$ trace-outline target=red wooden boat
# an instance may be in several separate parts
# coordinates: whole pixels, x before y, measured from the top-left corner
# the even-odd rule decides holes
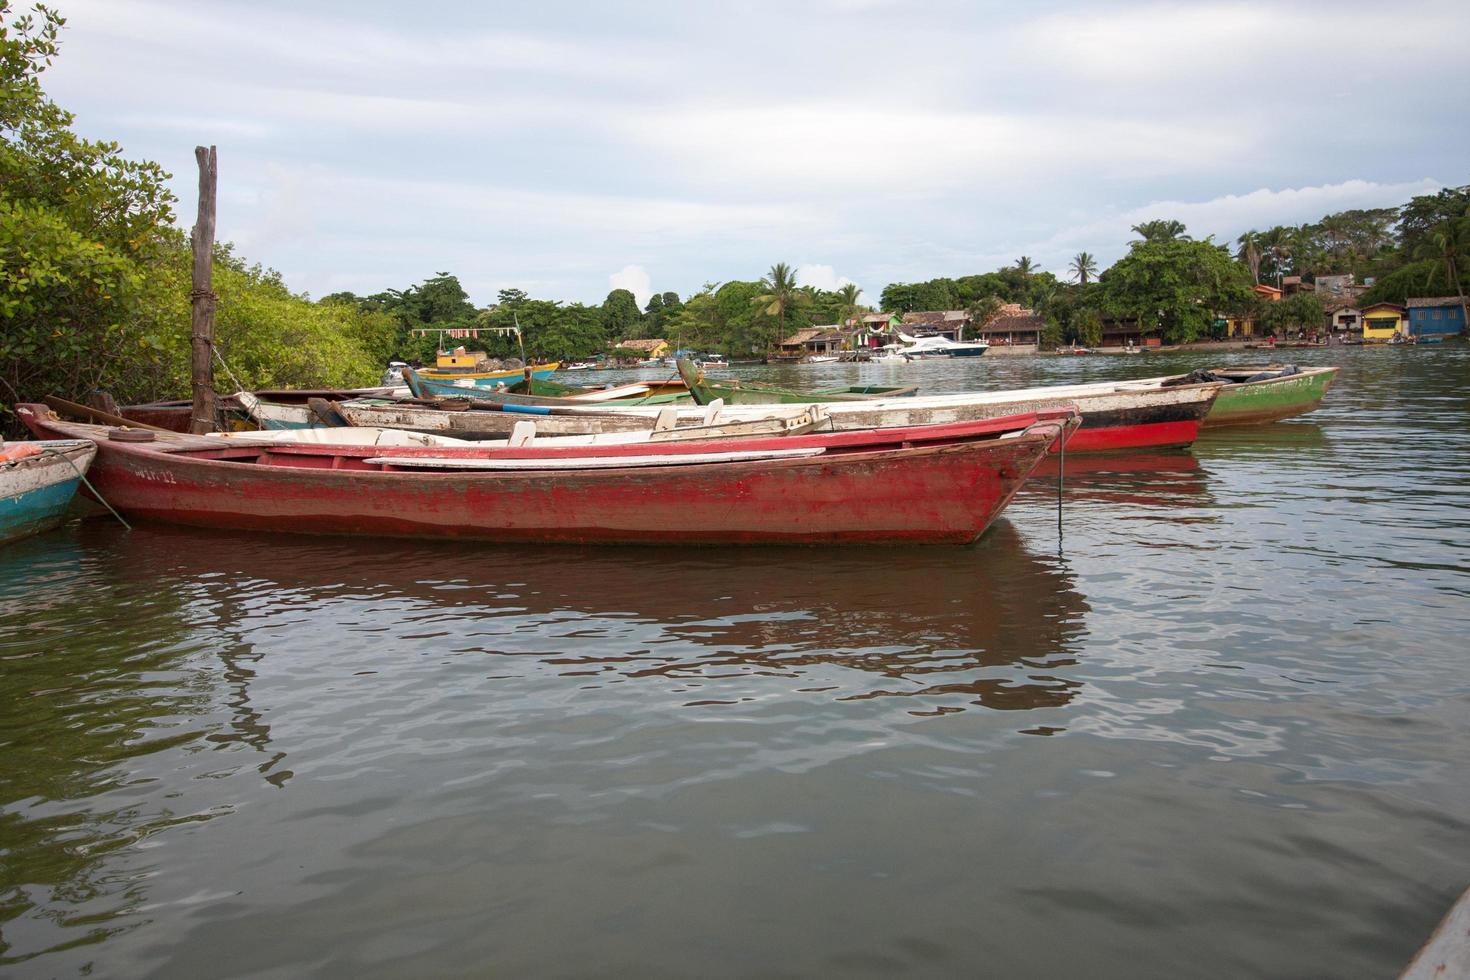
[[[290,532],[580,543],[968,543],[978,538],[1056,441],[1074,432],[1079,419],[1074,411],[1034,413],[958,424],[695,443],[537,448],[331,446],[220,439],[63,422],[42,405],[23,404],[15,411],[37,436],[93,439],[99,448],[91,483],[117,510],[134,517],[201,526]]]

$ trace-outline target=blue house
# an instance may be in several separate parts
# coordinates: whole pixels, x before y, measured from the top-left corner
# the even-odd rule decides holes
[[[1409,333],[1414,336],[1462,333],[1465,328],[1464,310],[1457,296],[1426,298],[1408,298],[1405,303],[1409,319]]]

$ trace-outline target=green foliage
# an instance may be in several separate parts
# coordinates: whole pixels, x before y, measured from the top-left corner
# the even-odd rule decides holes
[[[1390,302],[1403,305],[1409,297],[1444,296],[1459,295],[1455,284],[1448,279],[1444,263],[1434,259],[1427,259],[1407,264],[1380,278],[1358,301],[1359,306],[1377,302]],[[1468,267],[1460,270],[1459,290],[1470,295],[1470,263],[1461,263]]]
[[[50,392],[82,400],[95,388],[106,388],[122,401],[181,396],[189,392],[191,259],[187,238],[172,226],[174,199],[165,186],[168,176],[155,162],[126,160],[116,143],[85,140],[72,131],[73,116],[50,101],[41,86],[41,74],[57,55],[62,17],[42,5],[29,14],[12,16],[10,0],[0,0],[0,325],[0,399],[37,400]],[[276,274],[239,262],[225,245],[215,250],[216,348],[242,382],[253,387],[353,385],[373,382],[393,345],[393,319],[358,306],[350,293],[319,305],[289,292]],[[233,384],[227,376],[218,379],[222,389]]]
[[[127,255],[78,233],[52,208],[22,204],[0,196],[0,319],[5,325],[0,334],[0,399],[36,400],[52,391],[78,394],[113,381],[112,365],[155,356],[162,345],[158,337],[141,323],[138,315],[149,294],[143,272]]]
[[[1075,255],[1068,269],[1083,287],[1096,277],[1098,269],[1095,258],[1091,253],[1084,251]]]
[[[882,309],[891,312],[963,309],[982,298],[992,295],[1004,303],[1016,303],[1029,308],[1035,308],[1058,288],[1059,282],[1050,272],[1037,272],[1029,257],[1023,257],[1017,264],[992,272],[951,279],[942,278],[914,284],[894,283],[885,288],[880,299]]]
[[[312,303],[288,290],[277,273],[256,266],[248,267],[226,255],[214,263],[214,290],[219,297],[215,327],[215,347],[232,374],[216,369],[216,388],[223,391],[238,383],[250,388],[356,387],[376,383],[396,341],[396,325],[390,315],[341,303]],[[172,375],[163,386],[176,391],[188,390],[189,332],[176,330],[169,334],[174,348],[164,360]],[[188,325],[187,292],[182,288],[169,291],[175,305],[170,320]],[[182,247],[176,251],[173,274],[180,287],[188,285],[189,253]]]
[[[1099,313],[1093,309],[1080,309],[1072,316],[1070,324],[1070,332],[1073,340],[1082,346],[1095,347],[1101,345],[1103,329],[1102,319]]]
[[[665,337],[677,349],[688,349],[708,352],[723,351],[728,346],[715,295],[716,283],[706,283],[702,290],[690,297],[666,323]]]
[[[1101,308],[1114,316],[1136,318],[1144,331],[1159,329],[1166,344],[1191,341],[1207,334],[1217,311],[1230,309],[1251,301],[1250,279],[1243,267],[1232,261],[1223,248],[1207,242],[1177,240],[1137,243],[1130,252],[1101,276]]]
[[[795,283],[797,270],[784,263],[776,263],[760,284],[762,292],[749,300],[758,313],[749,327],[751,350],[763,352],[771,351],[794,330],[812,324],[802,312],[813,304],[812,294]]]
[[[604,334],[611,341],[626,339],[636,339],[643,336],[642,329],[642,316],[633,293],[626,289],[614,289],[608,294],[601,307]]]
[[[948,310],[957,308],[959,302],[953,281],[941,278],[914,284],[892,283],[884,289],[880,300],[883,310],[897,313],[937,310]]]
[[[527,357],[548,361],[582,359],[600,352],[606,346],[601,309],[576,303],[564,306],[556,301],[525,298],[524,294],[480,314],[475,325],[482,328],[499,328],[520,327]],[[481,347],[498,356],[519,356],[519,347],[513,336],[498,337],[488,335],[481,339]]]
[[[1282,334],[1292,331],[1304,331],[1315,332],[1325,328],[1325,313],[1320,300],[1311,292],[1298,292],[1281,300],[1263,304],[1258,317],[1262,326],[1273,333]]]
[[[1398,215],[1398,230],[1401,249],[1406,255],[1415,256],[1421,249],[1435,227],[1446,221],[1470,217],[1470,185],[1453,188],[1445,188],[1433,195],[1416,196],[1400,209]]]
[[[746,355],[765,352],[764,336],[755,326],[757,311],[753,301],[763,293],[761,282],[737,281],[726,282],[714,293],[716,328],[725,339],[721,353]]]
[[[1177,220],[1167,219],[1154,219],[1132,226],[1131,230],[1140,236],[1140,240],[1133,242],[1134,246],[1143,244],[1189,240],[1185,225]]]

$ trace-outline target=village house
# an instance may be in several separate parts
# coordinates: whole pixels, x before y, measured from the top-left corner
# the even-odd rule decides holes
[[[1101,347],[1124,347],[1128,346],[1155,347],[1162,345],[1161,335],[1157,327],[1145,331],[1141,328],[1137,319],[1133,317],[1115,317],[1103,316],[1101,323]]]
[[[1415,337],[1462,333],[1466,327],[1463,307],[1458,296],[1419,298],[1411,297],[1406,300],[1409,334]]]
[[[1326,313],[1330,330],[1334,333],[1361,333],[1363,311],[1355,306],[1353,300],[1341,300],[1327,306]]]
[[[1253,337],[1256,333],[1257,319],[1254,314],[1246,313],[1223,313],[1216,316],[1215,327],[1223,330],[1224,337],[1228,339],[1237,339]]]
[[[619,341],[615,344],[616,348],[626,350],[637,350],[647,359],[656,359],[669,355],[671,348],[667,341],[661,338],[648,338],[646,339],[631,339]]]
[[[832,355],[846,349],[851,349],[854,335],[859,332],[858,328],[834,324],[814,326],[800,329],[795,333],[781,341],[778,346],[780,356],[784,358],[796,358],[815,355]]]
[[[1259,331],[1259,325],[1257,317],[1252,312],[1245,311],[1230,313],[1216,313],[1215,326],[1223,331],[1224,336],[1228,339],[1241,339],[1255,337]],[[1259,300],[1265,302],[1275,302],[1282,299],[1283,293],[1281,289],[1264,284],[1257,284],[1252,287],[1252,291]]]
[[[1015,346],[1020,345],[1040,345],[1042,333],[1045,327],[1045,320],[1031,309],[1015,304],[1004,304],[996,316],[977,328],[978,337],[993,345]]]
[[[1353,303],[1368,289],[1368,285],[1356,284],[1353,274],[1315,276],[1315,289],[1325,306],[1343,302]]]
[[[1397,335],[1407,336],[1408,329],[1404,306],[1386,302],[1378,302],[1363,307],[1361,311],[1363,338],[1365,342],[1390,342]]]
[[[851,340],[853,348],[876,348],[888,343],[893,333],[901,324],[901,317],[895,313],[878,312],[866,314],[858,318],[851,318],[846,325],[853,329]]]

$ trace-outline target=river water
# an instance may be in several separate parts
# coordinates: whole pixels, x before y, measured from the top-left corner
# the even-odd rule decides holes
[[[1054,479],[1032,480],[979,545],[966,549],[820,550],[505,548],[241,535],[87,520],[0,552],[0,974],[13,977],[792,976],[1385,977],[1404,963],[1470,878],[1470,351],[1447,348],[1281,351],[1344,368],[1322,409],[1300,420],[1207,435],[1192,450],[1068,462],[1060,539]],[[1004,359],[760,370],[766,377],[810,385],[888,378],[937,391],[1171,372],[1248,355]]]

